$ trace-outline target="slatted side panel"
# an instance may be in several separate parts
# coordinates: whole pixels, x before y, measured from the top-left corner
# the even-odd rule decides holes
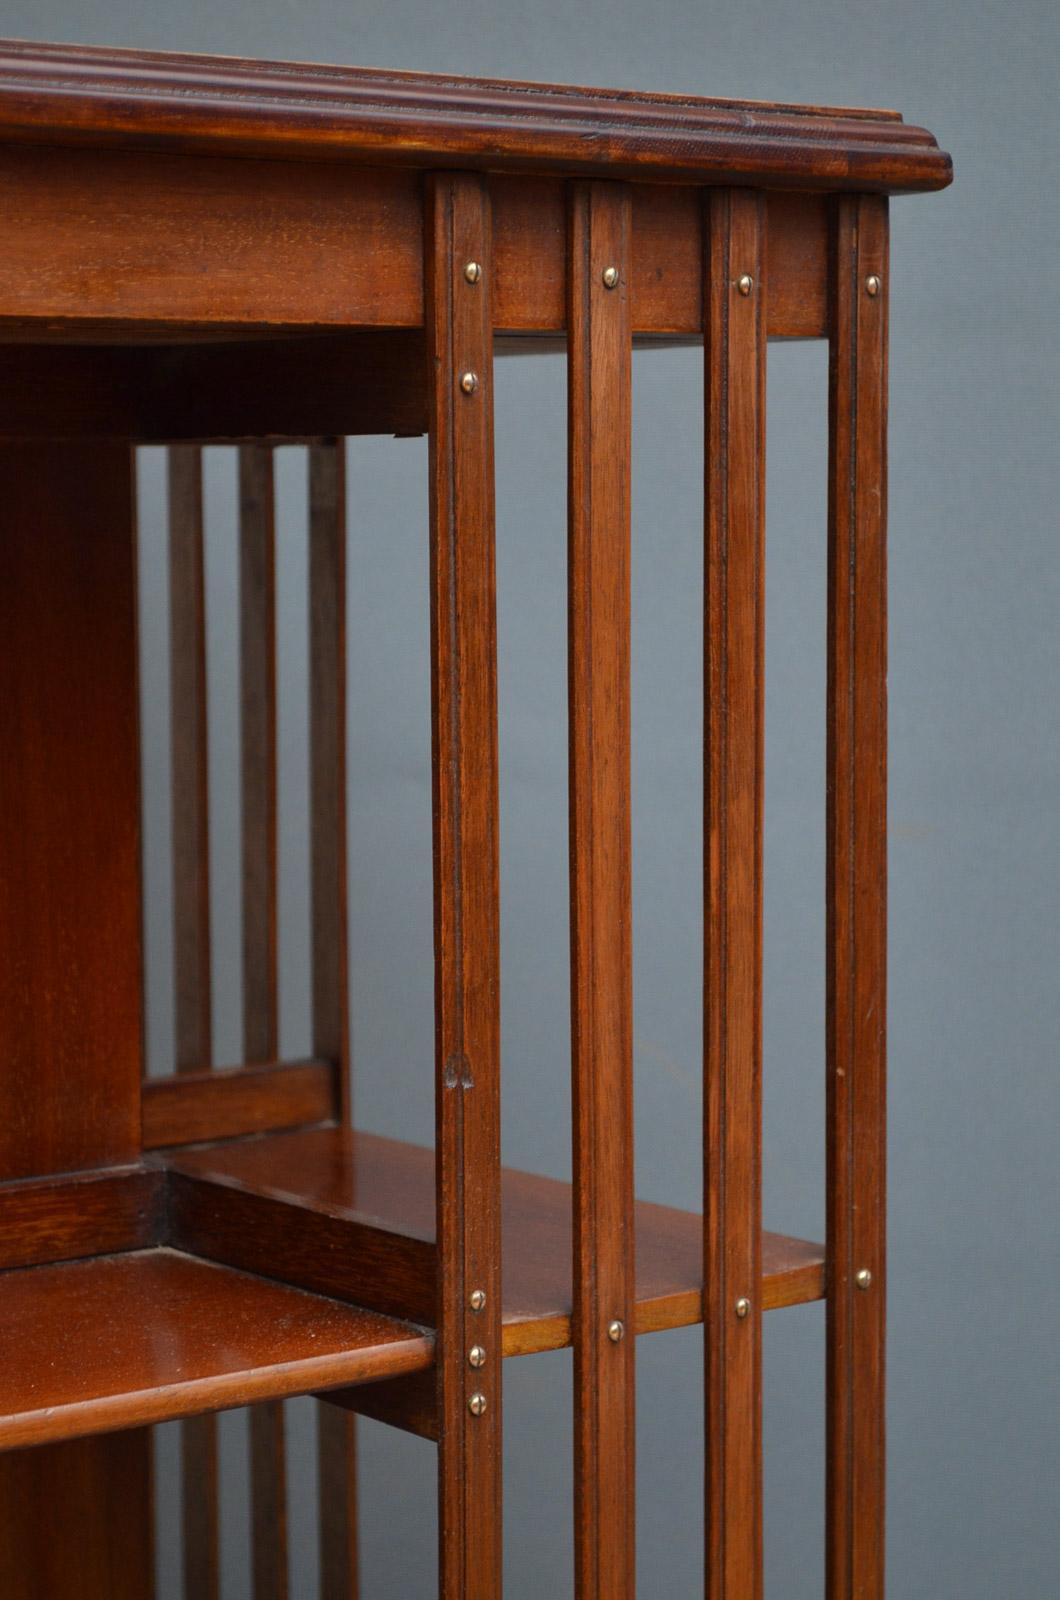
[[[486,182],[473,174],[436,174],[428,180],[425,238],[426,304],[430,380],[431,640],[435,912],[436,1140],[439,1265],[440,1571],[443,1600],[499,1600],[501,1592],[501,1447],[498,804],[490,206]],[[482,1364],[470,1362],[475,1347],[482,1352]]]
[[[173,904],[174,1016],[177,1073],[198,1072],[212,1064],[207,734],[206,627],[202,452],[197,446],[178,446],[169,449],[168,474]],[[183,1581],[186,1600],[216,1600],[219,1595],[219,1524],[217,1420],[211,1415],[181,1423]]]
[[[763,196],[750,191],[716,190],[705,201],[706,580],[705,687],[704,1284],[706,1424],[706,1593],[709,1600],[760,1600],[762,1592],[761,1324],[761,1209],[762,877],[764,626],[765,209]]]
[[[827,1592],[830,1600],[882,1600],[884,1589],[884,1510],[886,799],[886,385],[888,202],[879,196],[843,196],[835,203],[830,392],[827,903],[827,1259]]]
[[[331,440],[309,448],[309,602],[312,1009],[314,1055],[337,1064],[340,1113],[348,1122],[350,1084],[347,960],[346,715],[346,489],[344,440]],[[355,1417],[335,1406],[317,1405],[321,1584],[321,1600],[357,1600],[358,1578]]]
[[[634,1308],[630,750],[630,525],[632,204],[627,185],[579,182],[569,192],[569,729],[574,1227],[573,1284],[576,1592],[580,1600],[632,1600],[635,1584],[634,1450]]]
[[[309,449],[309,582],[312,1009],[313,1053],[335,1070],[337,1102],[348,1112],[348,1035],[346,965],[345,678],[345,441],[331,439]],[[242,826],[244,1060],[250,1064],[275,1062],[279,1052],[278,950],[276,536],[274,452],[267,444],[246,444],[238,450],[239,511],[240,767]],[[205,582],[202,453],[198,447],[174,446],[169,451],[173,874],[176,1060],[180,1074],[211,1069],[211,1030]],[[253,1407],[249,1415],[252,1568],[255,1600],[286,1600],[289,1590],[286,1443],[282,1402]],[[329,1406],[318,1409],[322,1600],[355,1600],[357,1591],[355,1419]],[[208,1600],[219,1595],[219,1504],[217,1419],[209,1415],[182,1423],[183,1577],[185,1600]]]

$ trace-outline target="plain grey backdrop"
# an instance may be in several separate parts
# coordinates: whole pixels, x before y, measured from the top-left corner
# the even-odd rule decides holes
[[[979,0],[976,5],[804,0],[804,4],[1,0],[2,31],[13,36],[571,81],[705,94],[894,107],[928,125],[955,157],[956,183],[950,192],[894,202],[892,248],[891,493],[889,1590],[896,1600],[1042,1597],[1057,1593],[1056,1040],[1060,1034],[1060,541],[1056,380],[1060,232],[1057,205],[1056,0]],[[697,1207],[700,999],[701,362],[693,351],[638,355],[635,362],[634,547],[635,1029],[638,1187],[644,1197]],[[425,447],[423,441],[358,440],[350,446],[352,980],[357,1118],[361,1125],[429,1142],[432,1068]],[[501,363],[497,378],[499,649],[501,670],[505,1160],[561,1175],[569,1170],[564,579],[564,374],[561,358]],[[770,346],[766,893],[766,1225],[819,1238],[823,1226],[825,353],[820,345]],[[701,1593],[701,1344],[693,1329],[640,1341],[639,1378],[639,1586],[645,1598]],[[823,1318],[819,1306],[775,1313],[766,1321],[767,1591],[779,1600],[822,1594]],[[570,1361],[567,1352],[506,1367],[506,1590],[513,1600],[570,1595]],[[239,1059],[234,466],[230,453],[211,451],[208,476],[213,877],[218,1061]],[[291,1051],[306,1048],[304,459],[296,449],[280,454],[283,1040]],[[141,475],[150,1052],[154,1072],[171,1059],[164,509],[158,452],[144,452]],[[430,1596],[434,1582],[435,1514],[432,1447],[366,1424],[362,1457],[364,1600]],[[311,1403],[290,1405],[293,1597],[315,1595]],[[245,1417],[223,1419],[225,1600],[248,1596]],[[159,1577],[162,1600],[177,1595],[176,1439],[159,1430]]]

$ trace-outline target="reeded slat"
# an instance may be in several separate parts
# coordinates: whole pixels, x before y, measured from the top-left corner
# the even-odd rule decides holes
[[[176,1067],[179,1073],[207,1070],[212,1062],[211,1021],[206,645],[202,452],[195,446],[174,446],[168,452],[173,890]],[[185,1600],[217,1600],[219,1593],[217,1418],[208,1415],[182,1422],[183,1577]]]
[[[836,203],[830,386],[827,909],[828,1259],[827,1402],[827,1592],[830,1600],[882,1600],[884,1589],[885,1076],[886,887],[886,471],[887,201],[879,196],[842,196]],[[858,1287],[858,1272],[872,1275],[867,1287]],[[869,276],[879,279],[875,296],[867,291]]]
[[[168,458],[171,697],[171,752],[176,1070],[202,1070],[211,1064],[211,1016],[207,754],[207,707],[202,472],[202,451],[194,446],[171,447]]]
[[[329,440],[309,449],[309,569],[311,904],[313,1035],[315,1053],[334,1062],[336,1103],[342,1121],[349,1121],[350,1083],[348,1048],[346,869],[346,719],[345,572],[346,520],[345,440]],[[356,1418],[327,1405],[317,1405],[321,1600],[356,1600],[358,1585]]]
[[[632,1001],[630,731],[631,198],[628,186],[576,181],[569,195],[569,722],[573,1143],[573,1288],[576,1591],[580,1600],[631,1600],[635,1586],[634,1452],[635,1394],[632,1072]],[[608,1336],[612,1322],[622,1324],[618,1341]]]
[[[244,1059],[250,1064],[274,1059],[278,1049],[276,645],[275,511],[273,453],[269,445],[247,444],[238,450],[239,498],[239,581],[241,776],[242,824],[242,927]],[[282,1402],[274,1402],[252,1408],[249,1415],[254,1600],[287,1600],[287,1568],[285,1438]]]
[[[355,1600],[358,1593],[358,1520],[356,1466],[356,1417],[327,1403],[317,1403],[320,1537],[320,1600]]]
[[[277,956],[277,834],[275,526],[273,452],[267,445],[247,445],[239,448],[240,640],[241,784],[242,792],[243,996],[244,1058],[249,1064],[275,1059],[278,1048]]]
[[[439,1251],[440,1569],[442,1600],[499,1600],[501,1593],[501,1443],[498,812],[490,209],[486,181],[473,174],[434,174],[428,179],[426,227],[426,312],[431,388],[430,442],[432,698],[435,954],[437,1214]],[[486,1365],[476,1372],[466,1358],[473,1343],[486,1349]],[[468,1400],[477,1392],[486,1398],[482,1415],[471,1415]],[[468,1299],[474,1290],[485,1292],[485,1309],[473,1311]],[[475,283],[464,272],[470,261],[482,268]]]
[[[253,1406],[249,1412],[250,1466],[252,1512],[252,1565],[255,1600],[288,1600],[288,1567],[284,1409],[282,1401],[271,1401]]]
[[[219,1506],[217,1418],[208,1414],[187,1419],[181,1423],[181,1452],[183,1579],[185,1600],[217,1600],[219,1593]]]
[[[759,1600],[762,1592],[761,1333],[761,1022],[764,608],[765,206],[761,194],[718,189],[706,201],[705,349],[706,455],[705,769],[704,1212],[704,1308],[706,1403],[706,1593],[709,1600]]]

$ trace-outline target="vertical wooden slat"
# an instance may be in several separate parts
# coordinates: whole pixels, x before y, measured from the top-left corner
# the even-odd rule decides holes
[[[212,1065],[209,879],[206,644],[202,453],[196,446],[172,446],[168,454],[171,704],[171,755],[176,1071],[200,1071]],[[186,1600],[216,1600],[219,1593],[219,1519],[217,1422],[214,1416],[201,1416],[182,1423],[183,1580]]]
[[[884,1577],[885,1094],[886,839],[886,473],[887,201],[882,196],[841,196],[835,204],[830,390],[827,906],[827,1262],[827,1592],[830,1600],[882,1600]]]
[[[243,988],[244,1060],[251,1063],[276,1059],[278,1050],[277,953],[277,840],[275,538],[273,452],[269,446],[250,444],[239,449],[241,791],[242,795]]]
[[[760,1232],[762,879],[764,623],[765,207],[760,193],[721,189],[707,199],[704,290],[706,439],[705,787],[707,822],[705,849],[704,1134],[704,1321],[706,1366],[706,1592],[709,1600],[759,1600],[762,1593]]]
[[[498,1600],[501,1593],[501,1486],[499,1074],[499,891],[490,209],[486,181],[474,174],[434,174],[428,180],[426,229],[426,313],[431,384],[430,437],[432,702],[436,1011],[437,1203],[439,1261],[440,1571],[443,1600]],[[485,1365],[475,1370],[467,1359],[473,1344],[485,1349]],[[475,1416],[468,1407],[473,1395],[483,1396],[485,1409]],[[486,1296],[482,1310],[474,1310],[470,1298],[477,1290]],[[482,269],[475,282],[465,269],[471,261]]]
[[[274,1059],[278,1055],[277,771],[275,507],[272,447],[250,443],[239,448],[239,577],[242,850],[243,1056],[249,1064]],[[281,1402],[251,1408],[249,1419],[252,1561],[255,1600],[286,1600],[288,1585],[284,1408]]]
[[[250,1407],[249,1428],[252,1519],[252,1564],[255,1600],[288,1600],[288,1578],[285,1438],[283,1402],[269,1402]]]
[[[575,182],[569,195],[569,718],[574,1246],[575,1571],[578,1600],[631,1600],[635,1586],[634,1445],[635,1393],[632,1075],[632,1003],[630,725],[631,196],[624,184]]]
[[[183,1577],[185,1600],[217,1600],[219,1593],[219,1488],[217,1418],[212,1414],[186,1419],[181,1425],[181,1461]]]
[[[347,982],[346,849],[346,706],[345,575],[346,517],[345,441],[332,439],[309,448],[309,561],[311,916],[314,1055],[335,1062],[337,1103],[341,1120],[349,1122],[350,1078]],[[317,1405],[321,1577],[321,1600],[356,1600],[358,1585],[356,1418],[334,1406]]]
[[[171,699],[171,752],[176,1070],[199,1071],[211,1065],[211,1011],[207,743],[207,708],[202,453],[196,446],[173,446],[168,455]]]

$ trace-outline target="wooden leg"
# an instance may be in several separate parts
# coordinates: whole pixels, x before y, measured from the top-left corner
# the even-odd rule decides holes
[[[501,1445],[498,815],[490,208],[486,181],[473,174],[438,174],[428,180],[426,239],[426,309],[430,375],[431,618],[436,1011],[437,1202],[439,1266],[440,1568],[443,1600],[498,1600],[501,1593]],[[483,1365],[471,1366],[471,1348],[483,1351]]]
[[[761,1333],[761,1027],[764,605],[765,207],[761,194],[719,189],[707,201],[705,252],[706,458],[705,773],[707,822],[705,848],[704,1324],[706,1352],[707,1600],[759,1600],[762,1592]]]
[[[830,385],[827,911],[828,1257],[827,1406],[827,1592],[830,1600],[882,1600],[884,1579],[885,1088],[886,839],[886,559],[885,536],[887,202],[878,196],[843,196],[836,202]]]
[[[254,1405],[249,1411],[250,1469],[252,1514],[252,1557],[255,1600],[288,1600],[288,1568],[285,1435],[283,1401]]]
[[[632,1600],[635,1588],[635,1390],[633,1189],[630,694],[631,195],[624,184],[578,182],[571,186],[569,216],[569,685],[574,1257],[575,1570],[578,1600]]]

